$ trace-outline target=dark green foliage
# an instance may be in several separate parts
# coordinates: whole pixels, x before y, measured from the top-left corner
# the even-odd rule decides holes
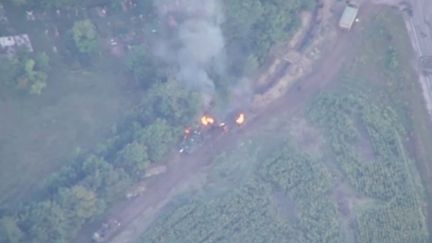
[[[2,63],[1,67],[2,76],[0,79],[1,82],[7,86],[15,88],[19,90],[23,90],[31,94],[40,95],[47,85],[47,73],[50,67],[49,64],[49,57],[44,53],[40,53],[34,56],[30,55],[27,53],[22,53],[16,58],[0,60]]]
[[[65,217],[66,217],[68,221],[75,225],[81,224],[91,217],[103,211],[103,207],[97,198],[95,193],[82,186],[77,185],[71,188],[65,189],[59,192],[58,201],[65,213]]]
[[[84,54],[89,54],[93,53],[97,50],[98,46],[98,35],[96,30],[96,26],[88,19],[87,20],[83,20],[75,22],[72,29],[72,37],[74,41],[78,51]]]
[[[173,145],[177,141],[173,127],[167,124],[167,122],[163,120],[156,120],[155,122],[145,127],[139,131],[136,135],[139,142],[146,146],[148,154],[149,160],[153,162],[161,160],[163,157]]]
[[[151,54],[151,50],[147,49],[142,46],[135,46],[129,53],[127,62],[127,66],[134,76],[140,83],[144,88],[149,88],[158,83],[162,82],[166,78],[165,76],[167,72],[164,69],[167,65],[160,62]]]
[[[71,226],[67,225],[67,221],[65,213],[61,206],[54,202],[50,200],[32,204],[33,205],[26,209],[24,213],[20,217],[20,226],[24,233],[25,231],[25,236],[22,242],[32,242],[36,243],[45,242],[57,242],[59,243],[66,242],[66,238],[69,230]]]
[[[198,94],[189,91],[181,87],[178,83],[172,82],[168,82],[168,83],[155,86],[142,101],[139,113],[142,114],[142,122],[145,124],[154,122],[155,118],[160,118],[166,120],[169,124],[178,126],[181,125],[186,125],[197,113],[200,107],[200,100]]]
[[[143,171],[147,168],[150,163],[147,147],[142,143],[134,141],[134,142],[128,144],[119,152],[117,156],[116,163],[120,165],[128,172],[128,174],[132,175],[136,174],[136,176],[141,175]]]
[[[234,1],[225,1],[226,11],[226,20],[223,27],[224,32],[227,42],[229,53],[235,53],[232,59],[239,63],[243,64],[249,59],[257,58],[260,64],[264,62],[271,47],[275,44],[288,39],[290,35],[294,32],[299,25],[299,17],[302,10],[311,9],[315,6],[315,1],[311,0],[302,1],[298,0],[290,0],[286,1],[274,0],[269,1],[257,0],[236,0]]]

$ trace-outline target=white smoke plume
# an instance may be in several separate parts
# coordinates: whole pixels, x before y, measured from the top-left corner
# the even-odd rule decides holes
[[[209,104],[214,93],[214,82],[209,76],[207,67],[216,60],[223,60],[224,52],[224,40],[221,28],[223,17],[220,1],[214,0],[154,0],[154,4],[157,10],[162,23],[167,23],[167,29],[165,34],[159,41],[156,50],[157,55],[178,68],[175,75],[177,80],[194,89],[202,93],[204,99],[204,103]],[[223,63],[216,64],[223,67]],[[217,69],[222,72],[224,68]]]

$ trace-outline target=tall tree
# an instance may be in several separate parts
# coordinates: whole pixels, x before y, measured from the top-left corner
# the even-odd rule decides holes
[[[181,126],[190,122],[197,113],[200,107],[200,99],[197,94],[189,91],[174,81],[169,81],[169,82],[157,85],[148,92],[149,95],[144,98],[140,106],[141,108],[140,113],[142,114],[144,122],[148,122],[153,121],[158,118],[161,118],[165,120],[170,124],[177,126]]]
[[[86,220],[100,212],[101,212],[102,208],[97,198],[95,193],[80,185],[76,185],[71,188],[61,191],[59,197],[59,202],[61,206],[64,211],[66,216],[70,222],[75,222],[79,224],[83,223]]]
[[[160,161],[163,157],[168,151],[168,149],[172,146],[175,141],[174,131],[172,127],[168,125],[166,121],[159,119],[153,123],[142,129],[137,135],[138,139],[141,143],[145,144],[148,149],[149,159],[153,162]]]
[[[95,25],[88,19],[87,20],[83,20],[75,22],[73,27],[72,30],[73,39],[77,48],[81,53],[85,54],[89,54],[95,52],[98,46],[98,37]]]
[[[66,242],[66,237],[68,236],[67,227],[67,223],[66,218],[64,212],[60,206],[56,203],[52,201],[43,201],[33,205],[27,209],[20,219],[21,224],[27,233],[26,235],[25,242],[37,243],[44,242],[51,242],[62,243]]]
[[[147,168],[150,163],[149,157],[147,153],[147,147],[143,144],[135,141],[128,144],[119,152],[117,160],[118,162],[129,174],[139,176],[141,172],[142,172]]]
[[[129,69],[133,74],[136,80],[138,80],[144,88],[151,88],[154,84],[159,83],[167,77],[163,74],[167,72],[163,70],[164,64],[158,62],[156,57],[151,54],[151,50],[149,50],[142,46],[135,46],[129,53],[128,59],[127,61],[127,65]]]

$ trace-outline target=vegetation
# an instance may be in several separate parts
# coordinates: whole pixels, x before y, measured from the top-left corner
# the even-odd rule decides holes
[[[428,235],[424,213],[422,188],[415,173],[413,156],[406,149],[405,142],[413,128],[407,111],[411,106],[401,91],[410,86],[400,68],[406,66],[396,41],[398,33],[388,29],[389,24],[379,19],[373,23],[376,28],[367,33],[368,41],[361,46],[362,53],[348,66],[343,89],[338,92],[328,92],[317,97],[307,111],[311,123],[321,131],[326,142],[321,156],[299,152],[299,148],[286,143],[286,136],[280,141],[275,142],[277,149],[256,151],[249,148],[247,158],[243,153],[234,157],[233,162],[222,168],[225,174],[236,173],[236,162],[245,164],[247,177],[230,184],[228,189],[211,185],[197,195],[191,195],[171,207],[164,215],[151,225],[138,242],[343,242],[351,235],[344,227],[345,221],[353,220],[353,238],[359,242],[428,242]],[[144,19],[150,24],[143,26],[136,24],[141,19],[155,14],[151,0],[141,0],[136,3],[144,10],[132,18],[133,28],[113,16],[112,28],[98,23],[89,14],[74,10],[79,20],[66,20],[63,33],[70,33],[65,40],[59,40],[59,47],[67,47],[90,60],[77,66],[64,51],[51,55],[69,69],[69,63],[81,73],[92,72],[89,64],[95,65],[109,56],[102,49],[120,53],[112,66],[121,66],[116,72],[128,71],[146,92],[134,111],[113,129],[113,134],[93,151],[78,154],[76,158],[46,180],[42,189],[32,201],[0,212],[0,242],[67,242],[74,237],[83,225],[101,214],[125,193],[127,188],[141,179],[149,166],[166,158],[180,137],[183,129],[200,111],[200,96],[184,88],[171,78],[171,66],[158,60],[148,45],[129,37],[143,34],[135,29],[145,29],[143,33],[155,33],[156,19]],[[265,62],[271,48],[287,40],[299,24],[300,11],[311,9],[316,3],[312,0],[236,0],[224,2],[226,19],[223,26],[231,72],[238,76],[251,73]],[[41,52],[36,54],[18,53],[15,58],[1,60],[0,70],[2,74],[0,81],[4,85],[42,96],[48,82],[52,62],[46,53]],[[91,5],[94,1],[48,0],[10,0],[19,9],[35,8],[54,11],[58,8],[66,12],[78,6]],[[336,181],[346,185],[352,192],[347,214],[342,211],[334,191]],[[121,32],[122,43],[113,44],[110,33],[115,30]],[[121,8],[121,1],[107,1],[114,7]],[[260,148],[265,146],[260,138],[254,138]],[[367,73],[373,69],[371,77],[360,73]],[[104,42],[111,42],[110,47],[103,46]],[[372,86],[371,78],[379,81]]]
[[[19,90],[23,90],[31,94],[40,95],[47,85],[47,73],[50,68],[49,61],[49,57],[44,53],[40,53],[35,55],[31,55],[27,53],[24,53],[18,57],[4,60],[4,65],[1,65],[1,70],[4,75],[0,80],[5,85]]]
[[[103,212],[106,206],[121,196],[131,183],[140,179],[148,165],[164,158],[181,135],[182,128],[176,120],[187,121],[195,117],[196,107],[199,103],[186,102],[193,94],[177,87],[175,83],[165,83],[151,90],[152,97],[144,99],[136,113],[131,115],[128,124],[133,124],[133,126],[126,125],[118,129],[117,133],[107,143],[100,146],[100,150],[96,153],[81,156],[69,166],[51,176],[46,183],[44,197],[25,206],[16,213],[11,212],[6,214],[0,221],[0,232],[4,232],[4,242],[67,242],[85,222]],[[175,105],[181,101],[183,105],[177,108],[177,114],[173,117],[164,110],[156,106],[152,107],[150,102],[154,99],[168,107]],[[148,110],[149,105],[153,110]],[[188,118],[183,115],[190,115]]]
[[[129,55],[127,62],[128,69],[131,71],[135,79],[141,83],[144,88],[148,88],[155,84],[159,83],[166,80],[167,71],[163,67],[167,65],[162,63],[159,60],[151,54],[151,50],[147,49],[142,46],[134,46]]]
[[[319,129],[325,141],[319,155],[300,153],[296,147],[286,145],[268,151],[261,148],[283,143],[287,136],[277,141],[259,136],[252,139],[255,145],[244,150],[237,148],[217,162],[219,180],[211,177],[212,185],[205,187],[199,196],[186,196],[187,200],[182,198],[148,229],[137,242],[219,242],[223,241],[254,242],[270,241],[277,242],[429,242],[424,207],[423,191],[415,167],[414,155],[407,149],[412,135],[414,120],[409,109],[414,89],[408,72],[400,67],[409,66],[402,57],[405,46],[401,45],[400,30],[394,29],[394,22],[400,20],[388,13],[372,20],[366,31],[367,36],[358,47],[359,53],[353,62],[348,62],[337,91],[325,91],[312,101],[306,112],[311,125]],[[281,122],[273,132],[280,134],[285,132],[280,129],[288,124]],[[289,208],[289,213],[282,211],[275,201]],[[243,174],[234,183],[227,173],[237,178],[241,169]],[[231,209],[232,204],[241,206],[226,214],[225,209]],[[271,223],[261,224],[273,213]],[[243,234],[242,225],[252,230]],[[256,156],[257,146],[262,154]],[[263,141],[271,141],[272,145],[266,145]],[[241,192],[246,190],[250,193],[244,196]],[[253,173],[244,173],[251,168]],[[259,212],[260,216],[256,217],[255,212]],[[255,225],[261,226],[257,231]],[[260,238],[264,234],[267,238]]]
[[[422,118],[427,119],[421,113],[413,114],[412,108],[424,103],[417,99],[419,91],[412,80],[414,77],[409,70],[401,67],[409,67],[409,53],[406,49],[409,43],[405,35],[401,35],[402,22],[399,16],[388,11],[373,18],[360,35],[367,36],[355,45],[358,52],[355,59],[347,64],[345,72],[341,77],[343,81],[342,86],[337,92],[322,94],[309,107],[309,117],[324,133],[330,150],[334,156],[335,163],[339,167],[348,183],[363,197],[368,198],[367,203],[360,204],[354,208],[355,222],[355,237],[358,242],[428,242],[429,238],[423,206],[424,202],[423,189],[419,181],[415,167],[416,163],[412,158],[421,158],[407,150],[407,145],[419,131],[412,125]]]
[[[295,148],[285,145],[279,154],[275,154],[258,166],[251,176],[236,188],[231,188],[224,192],[212,193],[204,193],[200,196],[182,202],[172,210],[168,212],[151,227],[138,242],[233,242],[261,242],[265,241],[278,242],[290,241],[295,242],[343,242],[339,228],[336,208],[327,195],[330,189],[330,183],[328,171],[317,162],[296,152]],[[279,188],[283,189],[283,194],[294,199],[291,205],[288,201],[283,202],[287,207],[299,209],[296,217],[286,217],[275,204],[274,194]]]
[[[268,54],[271,47],[284,41],[290,37],[300,24],[299,15],[303,10],[311,10],[314,6],[316,2],[312,0],[291,0],[287,1],[275,0],[266,1],[260,0],[237,0],[233,1],[224,1],[226,8],[226,20],[223,27],[225,37],[227,40],[228,53],[235,53],[237,56],[232,56],[232,62],[237,64],[234,68],[242,73],[246,63],[251,63],[257,60],[259,64],[263,64]]]
[[[95,25],[89,20],[88,19],[86,20],[78,21],[74,23],[72,30],[73,35],[73,39],[77,48],[80,53],[87,54],[92,53],[96,51],[98,43],[97,38],[97,34]]]
[[[161,62],[148,44],[138,38],[144,32],[146,41],[156,34],[154,25],[161,25],[155,16],[152,2],[147,0],[137,1],[137,7],[145,11],[132,11],[126,14],[119,13],[122,5],[120,1],[109,1],[103,4],[99,1],[43,0],[10,0],[14,6],[12,10],[17,12],[20,19],[27,10],[34,20],[24,20],[26,26],[31,26],[25,32],[18,26],[19,32],[29,33],[35,49],[44,48],[50,56],[44,53],[29,54],[19,52],[14,58],[1,60],[1,83],[43,97],[43,92],[52,78],[50,70],[72,69],[77,73],[94,73],[100,62],[106,63],[109,58],[118,73],[128,70],[146,92],[142,100],[135,110],[114,129],[114,134],[99,145],[96,151],[81,153],[72,161],[59,171],[49,176],[33,201],[2,211],[0,215],[0,242],[66,242],[74,236],[84,223],[103,213],[108,206],[124,195],[124,191],[133,183],[141,179],[148,166],[164,159],[178,141],[184,126],[194,119],[200,108],[200,96],[181,87],[171,76],[170,72],[173,67]],[[258,6],[259,17],[249,24],[262,27],[258,32],[252,26],[243,36],[232,38],[227,36],[231,43],[232,49],[238,49],[244,45],[240,41],[256,39],[252,36],[266,36],[258,43],[249,43],[244,51],[246,58],[252,53],[262,61],[271,45],[288,37],[285,31],[293,31],[296,26],[296,10],[306,6],[298,1],[289,1],[289,5],[283,1],[274,1]],[[112,15],[101,21],[93,16],[94,6],[105,7]],[[231,11],[230,20],[234,27],[227,26],[226,33],[236,34],[234,28],[241,29],[243,20],[236,17]],[[117,47],[121,50],[118,60],[114,60],[108,53]],[[267,16],[276,13],[280,18],[277,23]],[[145,24],[139,24],[135,19],[142,18],[140,14],[145,14]],[[56,85],[64,81],[62,75],[57,75]],[[269,212],[267,222],[276,215]],[[109,43],[113,46],[107,47],[101,43]],[[116,39],[118,43],[113,45],[112,39]],[[276,225],[274,231],[281,227]],[[60,21],[54,24],[53,19]]]
[[[326,132],[329,145],[335,156],[336,163],[340,167],[349,183],[360,193],[377,201],[366,208],[360,208],[357,217],[357,236],[359,242],[426,242],[428,237],[424,215],[421,210],[421,199],[416,182],[411,172],[412,162],[407,157],[400,137],[405,137],[405,133],[394,111],[388,107],[381,107],[370,102],[363,98],[354,96],[345,96],[340,94],[322,96],[313,103],[309,112],[312,120]],[[367,146],[371,146],[371,154],[367,154]],[[380,227],[381,222],[385,222],[385,227]]]

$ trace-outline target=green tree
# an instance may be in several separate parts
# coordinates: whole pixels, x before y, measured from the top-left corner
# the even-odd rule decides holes
[[[61,206],[64,211],[66,216],[70,222],[75,222],[81,224],[91,217],[99,213],[102,209],[98,199],[97,198],[95,193],[80,185],[76,185],[71,188],[66,189],[60,192],[59,197],[59,202]]]
[[[233,1],[223,0],[226,2],[226,6],[230,6],[225,11],[226,16],[226,20],[223,27],[225,36],[229,42],[235,41],[240,42],[244,44],[249,43],[248,37],[250,36],[250,32],[253,28],[255,24],[260,18],[262,15],[264,10],[260,0],[237,0]]]
[[[68,231],[66,218],[64,212],[60,206],[56,203],[52,201],[43,201],[38,203],[37,203],[27,209],[24,214],[21,218],[20,221],[26,233],[25,242],[37,243],[44,242],[51,242],[62,243],[66,242],[66,238],[68,235]]]
[[[145,122],[151,122],[158,118],[162,118],[174,126],[181,126],[190,122],[196,115],[200,107],[200,100],[197,94],[189,91],[183,87],[179,86],[179,84],[172,81],[158,85],[157,85],[148,92],[149,95],[145,97],[140,105],[140,112]]]
[[[156,57],[153,56],[150,51],[142,46],[135,46],[129,53],[127,62],[127,66],[134,76],[134,78],[140,82],[145,88],[149,88],[155,84],[161,82],[165,77],[166,70],[163,70],[164,65],[158,62]]]
[[[147,149],[145,145],[142,144],[135,141],[126,145],[123,149],[119,152],[117,160],[128,173],[132,175],[138,175],[146,169],[150,163],[149,157],[147,153]]]
[[[168,151],[168,149],[172,146],[176,139],[174,131],[172,127],[168,125],[166,121],[159,119],[153,123],[142,129],[138,134],[138,140],[147,147],[149,158],[152,162],[160,161],[163,157]]]
[[[130,178],[128,174],[121,168],[115,168],[109,163],[103,159],[92,155],[86,159],[81,167],[81,171],[79,174],[85,175],[81,181],[82,185],[83,185],[102,196],[108,202],[114,199],[126,189],[132,183]]]
[[[22,73],[18,78],[17,84],[18,88],[28,90],[29,93],[32,94],[40,95],[47,85],[46,83],[47,77],[46,73],[37,69],[37,64],[35,60],[30,58],[25,58],[22,62],[23,67],[22,68]],[[45,63],[42,64],[45,65]]]
[[[98,37],[95,25],[89,20],[87,19],[88,20],[83,20],[75,22],[73,27],[72,30],[73,39],[77,48],[81,53],[85,54],[89,54],[95,52],[98,46]]]

